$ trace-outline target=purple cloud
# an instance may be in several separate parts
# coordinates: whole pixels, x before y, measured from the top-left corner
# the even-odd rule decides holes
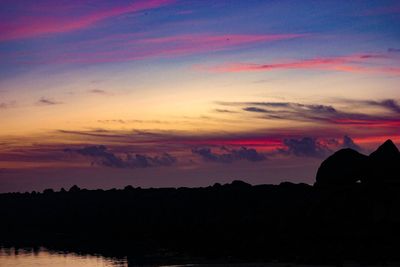
[[[123,158],[109,151],[106,146],[102,145],[97,146],[88,146],[78,149],[69,149],[71,148],[64,149],[64,152],[74,153],[88,157],[92,159],[92,164],[97,165],[116,168],[143,168],[161,166],[170,166],[176,163],[176,158],[167,153],[155,156],[150,156],[142,154],[136,154],[126,153],[126,157]]]
[[[238,149],[229,149],[225,147],[221,147],[222,153],[214,153],[211,149],[207,147],[201,148],[193,148],[192,153],[200,156],[203,160],[211,162],[226,163],[231,163],[238,160],[245,160],[255,162],[266,160],[266,155],[262,154],[251,148],[241,147]]]
[[[290,138],[292,139],[284,139],[283,143],[287,148],[277,150],[281,153],[290,155],[310,157],[324,158],[332,152],[328,147],[320,142],[316,138],[308,137],[304,137],[300,139]]]

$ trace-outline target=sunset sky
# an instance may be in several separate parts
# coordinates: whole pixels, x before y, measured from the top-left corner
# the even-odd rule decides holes
[[[145,187],[184,186],[203,186],[240,179],[255,184],[287,181],[313,183],[317,168],[322,160],[340,148],[349,147],[367,154],[388,138],[400,145],[400,2],[381,0],[330,1],[246,0],[213,1],[187,0],[72,0],[42,0],[36,1],[0,0],[0,192],[69,188],[73,184],[88,188],[123,187],[128,184]]]

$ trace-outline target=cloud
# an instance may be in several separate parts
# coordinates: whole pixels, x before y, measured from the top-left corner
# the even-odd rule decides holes
[[[126,165],[123,160],[112,153],[107,151],[106,147],[102,145],[98,146],[90,146],[79,149],[74,150],[72,149],[66,149],[63,151],[68,152],[74,152],[81,155],[90,157],[96,159],[93,163],[104,166],[121,168],[126,166]]]
[[[236,132],[217,132],[207,133],[195,131],[194,132],[154,130],[150,131],[110,130],[62,131],[30,136],[3,136],[0,140],[0,163],[7,168],[14,166],[21,168],[44,167],[78,167],[87,168],[87,162],[100,166],[119,169],[143,168],[161,166],[169,166],[173,168],[185,165],[196,157],[200,160],[208,162],[237,164],[244,161],[258,162],[283,158],[300,157],[322,158],[330,153],[344,147],[362,146],[363,151],[368,151],[373,146],[390,138],[396,142],[400,142],[398,127],[389,130],[380,128],[372,129],[368,125],[368,131],[355,127],[328,127],[320,126],[291,127],[263,128],[259,123],[260,129]],[[342,136],[346,133],[352,137],[346,138]],[[174,155],[180,156],[177,160]]]
[[[50,1],[43,1],[35,6],[25,5],[25,10],[21,11],[22,16],[16,16],[12,20],[0,21],[3,25],[0,29],[0,41],[5,41],[28,38],[49,34],[62,33],[85,29],[101,21],[124,14],[137,12],[145,10],[158,8],[176,2],[172,0],[139,0],[127,5],[121,6],[109,6],[94,11],[84,12],[88,10],[87,4],[78,2],[72,6],[66,2],[54,4]],[[51,12],[42,12],[49,7],[55,7]],[[72,15],[74,12],[81,15]]]
[[[249,112],[258,113],[257,118],[263,118],[271,120],[283,120],[305,122],[323,123],[327,125],[331,124],[335,125],[379,127],[400,127],[400,119],[398,115],[400,112],[400,105],[393,99],[380,100],[382,101],[372,100],[341,100],[342,104],[351,105],[345,110],[340,110],[331,105],[313,104],[308,104],[292,102],[215,102],[223,106],[244,106],[243,110]],[[352,109],[356,109],[360,107],[369,107],[372,106],[379,106],[396,114],[370,114],[350,112],[346,110]]]
[[[109,151],[108,151],[107,147],[103,145],[97,146],[87,146],[83,148],[77,149],[69,149],[71,148],[64,149],[64,152],[74,153],[88,157],[93,160],[92,164],[97,165],[116,168],[143,168],[161,166],[171,166],[177,162],[176,158],[167,153],[155,156],[150,156],[143,154],[136,154],[126,153],[126,157],[123,158]]]
[[[385,6],[381,6],[369,9],[361,13],[363,14],[360,15],[369,16],[377,16],[393,14],[399,14],[400,12],[400,5],[396,4],[395,5]]]
[[[266,113],[270,112],[265,109],[254,107],[247,107],[242,109],[245,111],[251,112],[262,113]]]
[[[43,140],[48,138],[48,136],[45,137],[41,136],[32,144],[27,145],[26,139],[20,138],[12,138],[5,142],[0,142],[0,162],[18,162],[17,166],[23,168],[24,164],[39,163],[40,165],[51,162],[52,163],[57,162],[62,163],[66,163],[67,159],[65,155],[61,150],[59,145],[53,144],[46,144]],[[6,164],[12,166],[14,164]]]
[[[88,91],[90,92],[88,93],[99,94],[108,94],[105,90],[97,89],[93,89]]]
[[[221,147],[222,153],[214,153],[211,149],[207,147],[201,148],[193,148],[192,153],[200,156],[203,160],[211,162],[227,163],[231,163],[238,160],[245,160],[255,162],[266,160],[266,156],[258,152],[254,149],[250,148],[242,147],[238,149],[229,149],[225,147]]]
[[[0,102],[0,109],[6,109],[11,108],[16,106],[16,101],[10,101],[8,102]]]
[[[281,153],[289,155],[301,156],[310,157],[323,158],[332,152],[328,147],[320,142],[316,138],[308,137],[304,137],[300,139],[291,138],[289,139],[284,139],[283,141],[285,148],[277,150]]]
[[[219,108],[213,110],[218,113],[236,113],[238,112],[226,109],[217,109]]]
[[[169,166],[173,165],[177,162],[176,158],[167,153],[163,153],[162,155],[158,156],[151,157],[146,155],[138,154],[133,155],[129,154],[127,158],[127,162],[129,166],[135,167],[139,167],[146,168],[144,167],[163,166]]]
[[[55,105],[62,104],[62,102],[60,102],[47,98],[44,97],[40,98],[37,102],[37,104],[42,105]]]
[[[32,64],[86,64],[114,62],[123,62],[141,60],[152,58],[167,58],[213,52],[224,51],[229,49],[240,48],[253,44],[300,38],[307,35],[303,34],[223,34],[202,33],[184,34],[171,35],[162,37],[148,37],[149,33],[140,34],[134,33],[129,34],[115,34],[103,38],[78,42],[71,44],[67,43],[61,47],[54,53],[50,55],[39,52],[33,52],[30,56],[38,60],[30,62]],[[16,61],[27,63],[27,56],[16,55]]]
[[[396,100],[392,99],[384,99],[386,100],[378,101],[365,101],[365,104],[367,104],[375,106],[379,106],[387,109],[396,113],[400,113],[400,106],[397,102]]]
[[[344,148],[349,148],[353,149],[357,151],[361,151],[362,150],[360,146],[359,146],[354,142],[352,138],[346,135],[343,137],[342,146]]]
[[[333,57],[323,57],[299,60],[286,61],[282,62],[276,62],[264,64],[256,63],[226,63],[212,67],[208,66],[196,66],[195,69],[206,71],[227,73],[246,72],[263,72],[277,70],[322,70],[356,73],[375,73],[396,75],[400,75],[400,67],[382,66],[375,66],[370,64],[378,59],[388,59],[389,57],[383,54],[359,54],[357,55],[353,55]],[[369,63],[368,65],[364,63]]]
[[[398,48],[389,48],[388,51],[390,53],[396,53],[400,52],[400,49]]]
[[[167,152],[173,150],[189,150],[193,147],[224,146],[235,146],[239,147],[244,146],[261,146],[264,148],[269,147],[273,150],[282,144],[281,137],[286,135],[295,133],[293,129],[280,129],[276,131],[269,130],[269,136],[262,132],[254,131],[242,133],[230,132],[232,133],[222,132],[204,133],[181,131],[166,131],[160,130],[144,131],[134,130],[136,131],[117,130],[101,133],[92,130],[86,131],[73,131],[59,130],[54,134],[62,134],[61,138],[65,140],[80,140],[83,142],[90,140],[97,143],[110,143],[117,144],[124,147],[125,149],[133,147],[135,152],[139,148],[145,147],[144,153],[153,152],[160,150]]]
[[[149,120],[131,119],[126,120],[120,119],[109,119],[107,120],[97,120],[97,122],[107,124],[173,124],[173,122],[164,120]]]

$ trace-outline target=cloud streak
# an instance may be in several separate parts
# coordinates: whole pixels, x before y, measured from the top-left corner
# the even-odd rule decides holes
[[[99,89],[92,89],[88,91],[89,93],[103,95],[107,95],[108,93],[107,91]]]
[[[35,63],[50,64],[86,64],[116,62],[123,62],[148,59],[149,58],[167,58],[192,55],[202,53],[224,51],[230,49],[235,49],[254,44],[299,38],[306,36],[306,34],[266,34],[262,35],[230,34],[200,33],[194,34],[176,34],[171,36],[161,37],[146,37],[142,34],[121,34],[101,39],[65,45],[62,50],[51,56],[41,53],[34,55],[39,60]],[[17,61],[27,63],[25,56],[21,58],[17,55]]]
[[[396,100],[392,99],[378,100],[342,100],[342,102],[359,107],[379,107],[384,111],[390,112],[387,114],[372,114],[358,113],[340,110],[331,105],[309,104],[290,102],[218,102],[216,103],[223,106],[242,107],[243,112],[253,113],[257,114],[258,118],[263,118],[271,120],[285,120],[292,121],[321,123],[337,125],[350,126],[386,127],[393,128],[400,126],[400,119],[398,115],[400,112],[400,106]]]
[[[11,101],[7,102],[0,102],[0,110],[2,109],[6,109],[11,108],[16,106],[16,101]]]
[[[396,66],[382,66],[378,65],[376,66],[363,64],[365,63],[369,63],[379,59],[387,59],[388,57],[383,54],[361,54],[359,55],[355,55],[336,57],[323,57],[300,60],[296,60],[263,64],[257,63],[226,63],[213,67],[205,66],[195,67],[196,69],[220,73],[252,72],[267,72],[277,70],[311,70],[334,71],[356,73],[378,73],[385,74],[400,75],[400,68]]]
[[[51,15],[44,15],[40,12],[34,12],[36,9],[28,5],[25,11],[24,16],[20,16],[11,20],[0,22],[3,24],[0,28],[0,41],[5,41],[28,38],[50,34],[62,33],[85,29],[101,21],[124,14],[137,12],[145,10],[158,8],[176,2],[173,0],[139,0],[128,5],[120,6],[106,7],[77,16],[69,15],[74,12],[79,13],[87,9],[87,4],[80,2],[71,8],[70,4],[63,3],[55,10],[59,13],[50,12]],[[38,4],[45,9],[47,5],[54,6],[50,1],[42,1]]]
[[[39,105],[45,105],[49,106],[54,105],[62,104],[62,102],[56,101],[52,99],[43,97],[41,98],[37,101],[38,106]]]
[[[126,153],[125,158],[123,158],[109,151],[107,147],[103,145],[99,145],[97,146],[88,146],[78,149],[69,149],[71,148],[64,149],[64,152],[78,154],[92,159],[92,165],[96,165],[108,167],[119,168],[144,168],[160,166],[170,166],[176,163],[176,158],[167,153],[155,156],[150,156],[143,154],[136,154]]]

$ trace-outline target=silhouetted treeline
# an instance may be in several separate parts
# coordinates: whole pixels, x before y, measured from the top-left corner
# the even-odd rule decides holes
[[[55,192],[46,189],[44,193],[12,193],[0,195],[0,238],[4,244],[43,245],[62,248],[85,249],[130,254],[143,257],[156,254],[161,257],[171,255],[187,255],[212,259],[252,260],[270,260],[275,259],[299,261],[334,262],[344,259],[363,260],[399,260],[400,222],[400,188],[391,186],[369,187],[361,184],[345,187],[318,188],[303,184],[258,185],[252,186],[238,181],[225,185],[216,185],[204,188],[187,188],[141,189],[128,186],[123,190],[80,190],[76,186],[67,192]]]

